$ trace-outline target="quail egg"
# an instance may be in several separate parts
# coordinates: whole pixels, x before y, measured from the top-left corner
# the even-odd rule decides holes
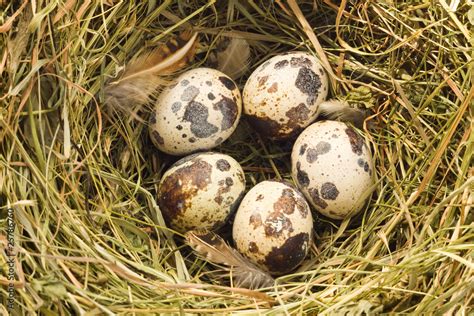
[[[292,52],[273,57],[262,64],[252,73],[247,81],[243,91],[243,102],[244,112],[253,128],[261,134],[273,139],[284,139],[296,135],[318,117],[319,104],[326,99],[328,92],[328,81],[327,74],[318,60],[311,54],[304,52]]]
[[[363,207],[369,191],[374,182],[372,175],[373,171],[371,155],[362,137],[351,127],[342,122],[332,121],[320,121],[311,125],[301,133],[294,144],[291,155],[292,169],[292,176],[298,187],[315,209],[325,216],[335,219],[342,219],[349,215],[353,215]]]
[[[220,71],[208,68],[197,68],[186,72],[177,78],[174,84],[164,89],[157,99],[155,110],[150,123],[150,136],[155,146],[163,152],[174,155],[185,155],[193,152],[207,150],[217,146],[226,140],[233,132],[237,126],[241,115],[242,102],[240,92],[233,80]]]
[[[309,206],[301,193],[287,183],[276,181],[263,181],[252,188],[244,197],[236,213],[233,225],[233,237],[237,250],[263,269],[274,275],[279,275],[287,273],[293,270],[303,261],[309,250],[312,240],[313,221]]]
[[[214,230],[223,226],[229,217],[236,209],[245,189],[245,182],[244,173],[238,162],[228,155],[210,152],[194,154],[183,158],[175,163],[163,176],[160,182],[158,192],[158,203],[165,219],[170,227],[180,232],[196,229],[203,229]]]

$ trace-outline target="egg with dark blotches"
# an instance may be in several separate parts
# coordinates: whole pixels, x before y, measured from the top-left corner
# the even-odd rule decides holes
[[[206,152],[195,154],[185,157],[178,161],[163,175],[158,188],[158,204],[167,223],[170,227],[180,232],[197,229],[215,230],[223,226],[236,209],[245,189],[245,179],[243,170],[237,161],[228,155],[218,153]]]
[[[328,92],[328,81],[327,74],[318,60],[311,54],[304,52],[292,52],[273,57],[255,69],[247,81],[243,91],[243,106],[245,115],[254,129],[262,135],[274,139],[285,139],[296,135],[318,117],[319,104],[326,99]]]
[[[264,270],[274,275],[282,275],[290,272],[300,265],[308,253],[312,240],[313,221],[309,206],[301,193],[289,184],[278,181],[263,181],[252,188],[244,197],[236,213],[233,225],[233,240],[238,251]]]
[[[241,115],[242,103],[240,92],[233,80],[220,71],[208,68],[197,68],[188,71],[179,76],[172,85],[165,88],[157,99],[155,109],[150,121],[150,132],[151,140],[157,148],[166,153],[173,155],[184,155],[199,151],[208,150],[221,144],[231,135],[237,126]]]
[[[370,190],[374,183],[372,159],[363,137],[353,128],[342,122],[334,121],[320,121],[311,125],[302,132],[294,143],[291,156],[292,176],[298,187],[315,209],[325,216],[335,219],[343,219],[348,216],[355,215],[363,206],[371,191]]]

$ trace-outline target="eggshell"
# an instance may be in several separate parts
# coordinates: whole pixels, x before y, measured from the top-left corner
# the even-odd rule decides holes
[[[301,133],[294,144],[291,157],[292,163],[292,176],[301,191],[316,210],[328,217],[335,219],[342,219],[349,215],[353,215],[362,208],[368,196],[367,192],[374,183],[372,175],[373,171],[371,155],[362,137],[351,127],[344,123],[335,121],[321,121],[311,125]]]
[[[180,232],[196,229],[203,229],[214,230],[223,226],[230,216],[236,209],[245,189],[245,182],[244,173],[239,163],[230,156],[218,153],[207,152],[195,154],[182,158],[166,171],[161,180],[158,191],[158,203],[163,214],[170,227]]]
[[[247,81],[243,91],[244,112],[253,128],[263,135],[273,139],[284,139],[298,134],[305,127],[315,120],[318,115],[319,104],[326,99],[328,92],[328,80],[327,75],[320,63],[313,55],[305,52],[292,52],[273,57],[255,69]]]
[[[286,183],[275,181],[263,181],[252,188],[244,197],[236,213],[233,225],[233,237],[237,250],[263,269],[275,275],[285,274],[293,270],[303,261],[309,250],[312,240],[313,221],[309,206],[302,195],[294,188]]]
[[[233,132],[237,126],[241,115],[242,102],[239,90],[235,83],[226,75],[220,71],[208,68],[197,68],[184,73],[176,79],[174,84],[164,89],[157,100],[155,110],[150,123],[150,137],[157,148],[166,153],[174,155],[183,155],[198,151],[207,150],[217,146],[226,140]]]

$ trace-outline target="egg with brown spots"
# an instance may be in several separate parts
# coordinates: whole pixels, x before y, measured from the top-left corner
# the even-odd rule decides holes
[[[370,189],[374,183],[373,174],[372,158],[363,138],[355,129],[342,122],[334,121],[321,121],[311,125],[301,133],[294,144],[291,157],[292,167],[292,176],[298,187],[315,209],[325,216],[335,219],[341,219],[356,214],[363,206],[370,193]]]
[[[328,80],[327,75],[320,63],[313,55],[305,52],[293,52],[276,56],[268,60],[261,65],[252,73],[247,81],[243,91],[243,104],[244,112],[253,128],[262,135],[274,139],[284,139],[296,135],[317,118],[319,111],[319,104],[326,99],[328,92]]]
[[[226,140],[233,132],[237,126],[241,115],[242,103],[240,92],[235,83],[226,75],[220,71],[208,68],[197,68],[188,71],[179,76],[172,85],[164,89],[157,99],[155,109],[150,121],[150,136],[155,146],[163,152],[174,155],[185,155],[193,152],[207,150],[217,146]]]
[[[233,238],[237,250],[263,269],[274,275],[281,275],[293,271],[304,259],[308,253],[312,240],[313,221],[309,206],[301,193],[287,183],[276,181],[263,181],[252,188],[244,197],[236,213],[233,225]]]
[[[245,189],[245,179],[243,170],[237,161],[228,155],[218,153],[206,152],[191,155],[183,158],[175,163],[163,176],[160,182],[158,192],[158,203],[165,219],[169,226],[177,231],[182,232],[195,229],[203,229],[214,230],[223,226],[230,216],[236,209]]]

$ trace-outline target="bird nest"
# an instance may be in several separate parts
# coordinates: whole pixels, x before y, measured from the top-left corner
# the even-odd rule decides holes
[[[204,313],[208,312],[364,314],[390,312],[425,314],[467,314],[473,311],[473,178],[472,160],[473,144],[472,120],[474,88],[472,58],[474,7],[469,1],[297,1],[136,1],[66,1],[26,0],[22,1],[0,1],[0,217],[1,233],[0,280],[4,312],[51,314],[125,314]],[[183,65],[178,72],[214,63],[223,39],[244,38],[251,52],[242,62],[237,83],[241,90],[251,72],[267,58],[292,50],[310,51],[327,65],[332,84],[330,97],[348,101],[369,114],[362,124],[365,140],[373,155],[376,188],[364,209],[355,217],[338,222],[314,213],[314,242],[303,264],[293,273],[276,278],[274,285],[251,290],[233,286],[230,278],[215,275],[219,268],[198,256],[184,243],[183,236],[167,228],[155,198],[161,176],[177,158],[160,153],[152,144],[147,127],[154,96],[143,105],[122,109],[106,106],[104,91],[131,60],[191,29],[198,36],[194,60]],[[266,179],[283,179],[291,182],[290,157],[292,141],[274,142],[260,138],[243,118],[234,135],[214,150],[232,156],[244,167],[248,189]],[[229,225],[218,233],[229,240]]]

